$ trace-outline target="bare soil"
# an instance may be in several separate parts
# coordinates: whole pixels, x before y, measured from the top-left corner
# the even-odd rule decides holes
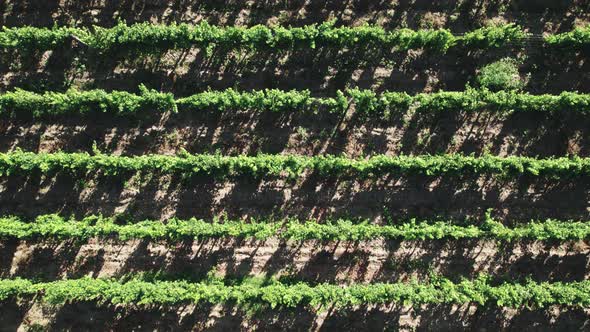
[[[40,175],[4,177],[0,182],[0,213],[31,216],[52,212],[78,215],[101,213],[105,215],[124,214],[137,219],[146,218],[164,219],[174,216],[185,218],[192,216],[211,219],[215,216],[226,215],[231,218],[264,217],[272,216],[280,218],[289,216],[322,220],[340,217],[368,218],[377,221],[386,216],[405,219],[415,217],[421,219],[441,218],[463,220],[469,217],[481,219],[487,209],[493,209],[495,216],[516,222],[548,218],[590,220],[588,182],[584,179],[545,180],[540,178],[522,178],[515,181],[466,175],[437,177],[412,176],[404,177],[393,176],[375,180],[354,180],[343,178],[323,178],[312,173],[293,182],[269,179],[261,180],[245,178],[226,180],[203,177],[187,180],[174,176],[162,176],[152,173],[138,176],[107,177],[99,175],[78,176],[66,174],[44,177]]]
[[[230,304],[225,306],[187,305],[160,307],[125,307],[102,305],[94,303],[75,303],[56,307],[43,305],[32,301],[22,301],[22,303],[6,302],[1,304],[0,309],[5,314],[3,321],[3,329],[10,331],[25,331],[34,327],[54,331],[145,331],[164,330],[223,331],[278,330],[301,331],[331,331],[335,330],[352,331],[368,329],[372,331],[455,331],[459,330],[482,331],[526,331],[585,330],[588,326],[589,310],[577,308],[551,307],[545,309],[531,309],[525,308],[518,310],[488,306],[464,305],[428,305],[412,307],[394,305],[373,307],[358,307],[342,310],[327,309],[319,314],[313,309],[301,308],[297,310],[264,308],[257,311],[250,308],[241,308]]]
[[[464,330],[487,331],[568,331],[585,330],[588,326],[589,310],[578,308],[552,307],[545,309],[533,309],[525,308],[518,310],[488,306],[464,305],[426,305],[415,308],[395,305],[372,307],[361,307],[342,310],[327,309],[319,315],[314,309],[302,308],[294,310],[276,308],[257,312],[249,308],[241,308],[231,304],[220,306],[200,305],[200,306],[188,305],[161,307],[125,307],[102,305],[94,303],[77,303],[54,307],[48,307],[28,300],[21,303],[7,302],[1,304],[3,328],[9,331],[25,331],[33,327],[55,331],[210,331],[248,331],[252,330],[273,331],[277,330],[300,331],[331,331],[335,330],[354,331],[368,329],[372,331],[451,331]]]
[[[533,93],[559,93],[569,91],[590,92],[590,68],[585,51],[571,52],[565,58],[561,50],[545,48],[540,44],[531,42],[523,47],[508,47],[490,51],[453,49],[444,54],[432,51],[391,52],[391,50],[363,47],[352,49],[336,49],[328,47],[319,47],[315,49],[241,51],[217,49],[210,56],[196,49],[176,50],[153,55],[143,55],[127,50],[118,50],[114,53],[105,55],[77,46],[42,53],[16,54],[12,51],[0,52],[0,90],[10,90],[18,87],[34,91],[52,90],[61,91],[71,87],[137,91],[140,84],[164,91],[169,91],[178,96],[184,96],[208,89],[225,89],[231,87],[246,90],[270,88],[289,89],[308,89],[315,95],[334,95],[337,89],[356,87],[379,91],[390,90],[412,93],[446,90],[464,90],[467,84],[476,85],[475,78],[478,69],[490,63],[506,57],[519,58],[522,79],[528,82],[524,89]]]
[[[192,153],[254,154],[263,153],[283,153],[309,155],[324,154],[343,155],[355,158],[377,154],[397,155],[402,154],[420,155],[425,154],[458,153],[479,155],[486,153],[502,156],[514,155],[540,157],[572,155],[590,156],[590,144],[588,132],[590,121],[585,114],[565,111],[557,114],[529,113],[517,113],[506,115],[484,111],[471,114],[453,111],[432,113],[419,112],[397,115],[388,121],[361,117],[352,110],[345,116],[304,112],[298,113],[285,113],[229,111],[223,114],[212,110],[200,112],[185,112],[177,114],[151,114],[149,110],[135,118],[125,118],[109,115],[95,114],[84,117],[75,117],[35,120],[25,118],[0,120],[0,151],[11,151],[17,148],[29,151],[45,152],[66,151],[70,152],[91,151],[95,144],[102,152],[120,155],[138,155],[150,153],[174,155],[183,149]]]
[[[431,273],[446,276],[458,282],[463,278],[475,278],[481,274],[491,275],[497,283],[503,280],[518,282],[530,277],[538,281],[575,281],[586,280],[590,275],[589,244],[583,241],[577,242],[559,243],[527,241],[506,243],[485,240],[399,241],[374,240],[357,242],[347,241],[315,241],[293,242],[274,238],[263,240],[227,238],[178,242],[162,242],[143,240],[120,241],[113,239],[92,239],[88,241],[4,241],[0,245],[0,276],[4,278],[19,277],[41,280],[52,280],[88,276],[106,278],[118,278],[142,272],[157,274],[161,277],[187,279],[197,282],[211,272],[219,276],[232,279],[257,276],[278,277],[315,283],[329,282],[339,284],[378,282],[398,282],[426,278]]]
[[[0,8],[4,14],[0,21],[1,25],[12,26],[27,24],[38,26],[51,26],[55,24],[67,24],[113,26],[120,20],[130,23],[148,21],[160,23],[181,22],[195,23],[205,19],[213,24],[228,25],[279,24],[288,25],[303,25],[335,19],[341,24],[354,25],[369,23],[393,27],[430,28],[447,27],[460,32],[482,25],[490,21],[504,21],[515,22],[535,32],[570,30],[572,26],[579,25],[590,20],[590,5],[585,0],[565,0],[561,1],[541,0],[534,1],[518,0],[503,0],[499,1],[479,0],[460,1],[454,0],[431,1],[427,0],[410,1],[406,0],[360,1],[266,0],[262,1],[244,0],[209,0],[196,2],[183,0],[175,1],[148,0],[134,1],[88,0],[75,1],[65,0],[56,0],[41,2],[30,0],[15,1],[7,0],[0,3]]]

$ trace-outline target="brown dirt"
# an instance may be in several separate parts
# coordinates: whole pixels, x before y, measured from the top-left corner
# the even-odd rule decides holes
[[[499,218],[523,221],[549,218],[590,220],[588,184],[587,179],[568,179],[561,181],[523,178],[513,181],[473,176],[430,178],[417,176],[409,177],[392,177],[375,180],[354,180],[334,178],[324,178],[311,174],[293,182],[278,180],[258,180],[244,178],[226,181],[209,178],[198,178],[188,181],[175,177],[148,174],[115,178],[98,176],[78,177],[65,174],[48,177],[34,176],[27,177],[13,176],[0,179],[0,213],[32,216],[50,212],[79,215],[101,213],[108,215],[120,213],[139,218],[197,217],[208,218],[225,214],[232,218],[265,217],[273,215],[278,218],[288,216],[319,219],[342,217],[360,217],[378,220],[385,215],[401,218],[440,218],[463,219],[469,217],[482,218],[485,211],[491,207]]]
[[[244,90],[269,88],[292,89],[307,89],[318,95],[333,95],[336,90],[349,87],[370,88],[377,91],[388,90],[405,91],[411,93],[445,90],[463,90],[468,83],[474,86],[476,70],[489,63],[505,57],[522,57],[521,74],[529,77],[526,90],[536,93],[557,93],[576,90],[583,92],[590,92],[590,69],[585,53],[572,52],[565,58],[561,52],[530,44],[523,49],[504,48],[493,51],[470,51],[454,49],[443,55],[435,52],[412,51],[392,53],[388,50],[365,49],[337,50],[332,48],[300,49],[293,51],[260,51],[252,53],[232,52],[221,49],[208,56],[194,49],[171,51],[158,55],[142,56],[127,52],[106,55],[96,54],[90,50],[64,49],[37,54],[29,54],[18,56],[12,52],[1,52],[0,75],[0,90],[8,90],[19,87],[35,91],[49,90],[64,90],[70,87],[117,89],[135,91],[141,83],[153,88],[173,92],[180,97],[208,89],[223,89],[232,87]]]
[[[427,305],[416,307],[409,307],[396,305],[363,307],[340,310],[328,309],[320,314],[310,309],[302,308],[296,311],[287,309],[264,309],[254,313],[252,309],[233,306],[187,305],[164,307],[125,307],[101,305],[94,303],[79,303],[53,307],[48,307],[30,301],[17,304],[9,302],[1,304],[0,309],[3,313],[7,313],[3,320],[3,328],[9,331],[25,331],[32,326],[53,331],[157,331],[162,330],[225,331],[278,330],[301,331],[331,331],[335,330],[352,331],[368,329],[372,331],[455,331],[459,330],[482,331],[527,331],[584,330],[588,327],[590,311],[584,309],[552,307],[545,309],[531,309],[525,308],[518,310],[489,306],[485,307],[473,305]]]
[[[243,112],[220,114],[214,111],[197,114],[187,113],[149,117],[141,115],[136,119],[99,115],[89,117],[33,121],[25,119],[13,120],[0,120],[0,151],[9,151],[19,148],[29,151],[49,152],[62,151],[91,151],[94,143],[102,152],[123,155],[139,155],[147,153],[176,154],[182,149],[192,153],[254,154],[261,153],[286,153],[310,155],[319,154],[341,154],[351,157],[359,157],[377,154],[420,154],[459,153],[480,155],[485,152],[500,156],[523,155],[542,157],[571,155],[586,156],[590,155],[590,145],[588,131],[590,121],[586,115],[564,112],[560,114],[523,113],[506,116],[483,111],[479,113],[443,112],[436,114],[415,113],[396,117],[390,121],[380,121],[349,116],[302,114],[289,113],[283,114]]]
[[[198,240],[173,243],[139,240],[125,241],[92,239],[88,242],[66,241],[5,241],[1,246],[0,276],[4,278],[18,277],[48,280],[84,277],[118,277],[141,272],[158,273],[165,277],[188,278],[197,281],[213,270],[217,275],[233,279],[252,276],[287,277],[314,283],[328,282],[336,284],[408,281],[413,278],[426,278],[430,272],[446,276],[458,281],[462,278],[474,278],[483,273],[490,275],[497,280],[522,281],[529,277],[539,281],[574,281],[585,280],[590,277],[590,246],[584,242],[555,243],[529,242],[500,243],[484,240],[434,241],[393,241],[377,240],[357,242],[340,241],[336,242],[316,241],[292,242],[272,238],[265,240],[227,239]]]
[[[300,25],[336,19],[342,24],[355,25],[370,23],[392,27],[405,26],[413,28],[444,26],[459,31],[481,26],[491,20],[504,20],[517,23],[535,32],[569,30],[575,24],[582,24],[590,19],[588,3],[583,0],[543,1],[509,0],[496,1],[482,0],[458,1],[454,0],[433,1],[429,0],[342,1],[334,0],[323,1],[305,0],[210,0],[195,2],[183,0],[177,1],[144,0],[138,1],[84,0],[77,1],[63,0],[54,0],[42,2],[27,0],[16,1],[7,0],[0,3],[0,8],[4,14],[0,21],[2,25],[13,26],[25,23],[40,26],[51,26],[55,24],[99,24],[105,26],[115,25],[118,20],[133,22],[151,21],[160,23],[181,22],[193,23],[205,20],[215,24],[230,25],[277,24],[292,25]]]

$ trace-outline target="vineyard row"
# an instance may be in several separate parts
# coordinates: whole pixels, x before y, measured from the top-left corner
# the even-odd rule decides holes
[[[0,300],[11,298],[29,298],[34,296],[52,304],[61,304],[82,301],[95,301],[101,303],[145,305],[164,305],[188,303],[235,303],[239,304],[254,303],[268,304],[272,307],[286,307],[309,306],[316,308],[332,306],[339,308],[360,305],[396,303],[403,304],[450,303],[454,304],[477,303],[481,305],[493,305],[509,307],[563,305],[586,307],[590,306],[590,281],[542,283],[530,281],[523,284],[505,283],[493,287],[485,276],[472,280],[464,280],[458,283],[442,278],[437,278],[427,282],[356,284],[345,287],[331,284],[320,284],[313,286],[305,283],[287,284],[274,281],[266,285],[256,285],[252,283],[245,283],[234,285],[226,285],[219,281],[192,283],[184,281],[158,281],[150,282],[134,279],[126,282],[104,279],[95,279],[87,278],[34,283],[24,279],[0,279]]]
[[[94,155],[86,153],[41,153],[25,152],[18,149],[12,152],[0,153],[0,175],[67,172],[78,176],[93,172],[106,176],[114,176],[141,172],[180,175],[184,177],[199,176],[210,176],[221,178],[245,176],[255,178],[270,177],[289,178],[294,179],[301,176],[306,172],[324,176],[335,176],[368,178],[381,177],[387,175],[421,175],[432,176],[451,175],[458,176],[466,174],[495,175],[507,178],[525,175],[552,178],[563,178],[584,177],[590,175],[590,158],[568,157],[541,159],[516,156],[502,157],[487,155],[477,157],[458,154],[411,156],[402,155],[394,156],[378,155],[364,159],[355,159],[334,156],[272,155],[261,154],[256,156],[226,156],[215,154],[190,154],[184,151],[175,156],[161,155],[119,156],[103,154],[96,150]]]
[[[110,28],[94,27],[90,28],[62,27],[43,28],[31,27],[22,27],[4,28],[0,33],[0,47],[24,50],[48,50],[63,47],[75,36],[79,41],[94,49],[104,52],[125,49],[131,49],[146,53],[169,49],[203,48],[211,52],[213,47],[232,48],[269,49],[314,48],[320,46],[341,47],[366,46],[387,50],[404,50],[424,48],[444,52],[453,47],[461,47],[469,49],[478,48],[482,49],[502,47],[511,44],[521,44],[530,36],[520,27],[513,24],[480,28],[460,36],[454,35],[447,29],[431,30],[420,30],[400,29],[388,31],[378,26],[336,27],[334,21],[300,27],[270,27],[259,25],[248,27],[227,27],[213,26],[205,22],[194,25],[181,24],[159,25],[140,23],[129,25],[122,23]],[[546,46],[577,49],[590,45],[590,26],[577,28],[569,32],[551,35],[541,38]]]
[[[590,222],[561,221],[551,220],[540,222],[532,222],[510,228],[488,217],[481,225],[457,225],[447,221],[427,222],[412,221],[393,225],[379,225],[342,219],[321,224],[311,220],[303,222],[295,220],[275,221],[261,221],[251,220],[250,222],[226,220],[209,222],[193,218],[186,220],[174,218],[166,221],[148,220],[131,223],[117,223],[116,218],[97,216],[90,216],[81,220],[69,219],[52,214],[39,216],[32,222],[27,222],[20,218],[12,216],[0,218],[0,237],[24,239],[37,238],[50,238],[86,240],[93,237],[116,237],[121,240],[141,239],[177,241],[188,239],[202,239],[228,237],[251,238],[263,240],[272,237],[298,241],[311,240],[331,240],[354,241],[377,239],[423,240],[454,239],[473,239],[484,238],[507,241],[523,239],[540,240],[558,240],[562,241],[586,239],[590,237]]]
[[[107,92],[99,89],[87,91],[71,90],[64,92],[50,92],[38,93],[21,90],[0,94],[0,114],[14,116],[20,114],[29,114],[35,117],[98,113],[110,113],[121,116],[134,115],[141,111],[157,112],[200,111],[210,111],[225,112],[239,110],[248,110],[278,112],[295,111],[299,112],[324,110],[331,113],[343,113],[353,104],[356,113],[363,116],[386,119],[398,114],[403,114],[411,109],[421,112],[459,111],[474,112],[482,110],[505,113],[518,112],[556,112],[560,111],[590,113],[590,94],[582,94],[574,92],[564,92],[558,95],[535,95],[512,91],[493,92],[485,89],[469,89],[457,92],[420,93],[412,96],[404,92],[385,92],[378,94],[369,90],[350,89],[345,91],[338,91],[335,97],[312,97],[309,90],[296,90],[286,91],[271,89],[243,92],[232,89],[220,91],[208,91],[177,99],[170,93],[164,93],[149,89],[142,85],[138,94],[121,91]]]

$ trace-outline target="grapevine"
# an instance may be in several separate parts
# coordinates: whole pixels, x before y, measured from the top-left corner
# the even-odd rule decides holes
[[[456,111],[468,112],[487,111],[508,114],[514,112],[573,112],[585,114],[590,113],[590,95],[573,92],[564,92],[558,95],[543,94],[539,95],[513,91],[504,91],[494,92],[484,89],[468,89],[464,91],[450,92],[421,93],[412,96],[404,92],[385,92],[378,94],[369,90],[351,89],[337,92],[334,97],[312,97],[309,90],[297,90],[285,91],[274,89],[247,91],[238,91],[231,88],[223,91],[207,91],[177,99],[170,93],[164,93],[149,89],[142,85],[138,94],[121,91],[107,92],[103,90],[77,91],[36,93],[18,89],[14,91],[0,94],[0,114],[11,116],[22,114],[30,114],[35,117],[56,116],[97,113],[108,113],[118,116],[132,116],[142,112],[202,112],[206,111],[225,112],[234,112],[240,110],[279,112],[299,112],[312,111],[316,113],[322,111],[341,114],[352,105],[357,113],[372,118],[388,119],[397,114],[403,114],[413,107],[417,112],[433,112]]]
[[[565,178],[584,177],[590,175],[590,158],[568,157],[541,159],[514,156],[504,157],[485,155],[480,157],[457,154],[412,156],[401,155],[397,156],[378,155],[365,159],[354,159],[329,155],[321,156],[285,155],[226,156],[203,154],[191,154],[183,152],[177,156],[159,155],[121,156],[101,154],[91,155],[87,153],[36,153],[18,150],[0,154],[0,176],[20,174],[65,172],[78,175],[99,172],[105,176],[116,176],[122,174],[134,174],[140,172],[157,172],[161,174],[176,174],[186,176],[213,176],[221,178],[246,176],[255,178],[270,177],[295,178],[302,176],[306,172],[312,172],[322,176],[337,176],[367,178],[373,178],[391,174],[432,176],[473,174],[488,175],[496,175],[504,177],[535,176],[554,178]]]
[[[522,239],[543,240],[582,240],[590,237],[590,222],[546,220],[541,222],[533,221],[510,228],[492,219],[488,215],[482,225],[456,225],[449,221],[440,221],[432,222],[412,220],[404,223],[380,225],[343,219],[321,223],[313,220],[303,221],[291,219],[287,220],[239,221],[226,220],[209,222],[204,220],[193,218],[185,220],[174,218],[165,221],[149,220],[120,224],[113,218],[98,216],[88,216],[81,220],[69,219],[54,214],[38,216],[32,223],[14,216],[0,217],[0,237],[24,239],[35,238],[46,238],[86,240],[93,237],[116,237],[122,240],[137,239],[176,241],[187,239],[200,239],[230,237],[264,239],[275,237],[296,241],[313,240],[328,240],[357,241],[377,239],[422,240],[457,239],[487,239],[509,241]]]
[[[590,281],[566,282],[539,282],[529,281],[523,284],[508,283],[492,286],[485,275],[473,280],[464,280],[456,283],[440,277],[422,284],[416,281],[392,283],[356,284],[341,286],[325,283],[312,286],[302,282],[291,284],[275,282],[265,285],[254,285],[247,283],[232,285],[226,285],[218,281],[194,283],[183,281],[157,281],[149,282],[138,279],[122,282],[110,279],[99,279],[85,278],[36,283],[25,279],[0,279],[0,300],[37,296],[43,301],[54,304],[88,301],[126,305],[165,305],[189,303],[260,303],[269,305],[273,308],[281,307],[290,308],[301,306],[342,308],[360,305],[397,303],[417,305],[431,303],[437,304],[444,303],[459,304],[474,303],[518,308],[524,306],[545,307],[557,304],[584,307],[590,306]]]
[[[180,24],[161,25],[148,23],[137,23],[129,25],[122,22],[111,28],[104,28],[96,26],[91,29],[87,28],[61,27],[44,28],[28,27],[3,28],[0,32],[0,47],[23,50],[49,50],[62,47],[74,36],[88,46],[101,52],[125,49],[131,49],[147,53],[168,49],[182,49],[196,47],[209,50],[213,47],[250,49],[274,49],[315,48],[321,46],[348,48],[358,45],[364,45],[376,48],[402,51],[421,48],[444,52],[454,47],[487,49],[502,47],[512,44],[520,44],[529,36],[519,26],[512,24],[479,28],[461,36],[453,35],[448,29],[428,30],[412,30],[408,29],[386,30],[382,27],[367,25],[355,27],[336,26],[334,21],[300,27],[271,27],[260,25],[249,27],[223,27],[211,25],[205,21],[196,25]],[[589,44],[590,29],[586,27],[576,29],[566,33],[550,35],[543,39],[548,46],[563,46],[571,48],[579,48]]]

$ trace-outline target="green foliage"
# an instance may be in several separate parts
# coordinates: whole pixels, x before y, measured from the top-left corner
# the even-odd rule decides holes
[[[4,280],[0,281],[0,301],[10,298],[18,296],[23,296],[36,293],[36,291],[33,286],[32,282],[27,280],[21,279],[16,279],[14,280]]]
[[[183,220],[175,218],[162,222],[155,220],[147,220],[125,224],[117,223],[115,218],[108,218],[100,216],[89,216],[81,220],[67,219],[54,214],[38,216],[34,222],[27,222],[17,217],[0,217],[0,237],[24,239],[33,238],[49,238],[86,240],[92,237],[117,237],[122,240],[141,239],[177,241],[185,239],[197,239],[231,237],[265,239],[273,236],[296,241],[312,240],[329,240],[356,241],[376,239],[425,240],[474,238],[486,238],[507,241],[522,239],[547,240],[582,240],[590,237],[590,222],[582,222],[549,220],[542,222],[532,222],[512,228],[507,227],[488,216],[482,225],[469,225],[463,226],[443,221],[429,222],[412,220],[406,223],[394,225],[379,225],[342,219],[322,224],[312,220],[303,222],[296,220],[250,222],[226,220],[209,222],[194,218]]]
[[[502,47],[508,44],[519,44],[528,36],[521,28],[513,24],[481,28],[467,33],[463,36],[455,36],[447,29],[431,30],[417,30],[403,29],[388,31],[378,26],[365,25],[356,27],[341,26],[336,28],[333,21],[299,27],[270,27],[259,25],[248,27],[227,27],[213,26],[204,21],[196,25],[180,24],[160,25],[143,22],[130,25],[121,23],[111,28],[93,27],[92,29],[63,27],[41,28],[27,27],[5,28],[0,32],[0,47],[6,48],[47,50],[62,47],[73,34],[87,45],[102,52],[129,49],[147,53],[163,50],[195,47],[210,50],[214,47],[256,49],[283,49],[324,46],[335,47],[349,47],[361,45],[383,49],[405,50],[422,48],[445,52],[452,47],[481,48],[493,48]],[[580,47],[589,43],[589,28],[578,28],[571,32],[546,37],[547,44],[571,47]]]
[[[461,43],[468,48],[495,48],[502,47],[508,44],[522,44],[522,43],[527,35],[520,27],[514,24],[506,24],[508,25],[484,27],[467,33],[461,38]]]
[[[193,155],[185,153],[178,156],[156,155],[146,155],[130,157],[100,154],[92,155],[85,153],[37,153],[17,151],[0,154],[0,176],[15,174],[66,172],[79,175],[94,172],[109,176],[141,172],[165,174],[176,174],[188,177],[202,175],[221,177],[233,177],[246,176],[255,178],[268,177],[278,177],[295,178],[301,176],[305,171],[314,172],[323,176],[336,176],[370,178],[393,174],[415,174],[429,176],[473,174],[487,174],[508,177],[516,177],[524,175],[558,178],[570,178],[590,175],[590,158],[568,157],[541,159],[514,156],[502,157],[487,155],[479,157],[456,154],[447,155],[399,156],[378,155],[367,159],[352,159],[328,155],[324,156],[316,156],[286,155],[228,156],[201,154]]]
[[[116,236],[122,240],[146,238],[151,239],[164,239],[173,241],[188,238],[217,238],[226,236],[266,238],[275,234],[282,225],[278,223],[260,223],[253,221],[249,223],[237,221],[214,222],[212,223],[197,219],[182,220],[174,218],[169,220],[165,223],[159,221],[147,220],[135,223],[121,224],[116,222],[116,218],[107,218],[100,216],[90,216],[78,221],[72,219],[68,220],[57,215],[52,214],[37,217],[34,222],[25,222],[16,217],[10,217],[0,218],[0,225],[5,226],[0,232],[0,236],[5,237],[27,238],[42,237],[87,239],[93,237],[103,237]]]
[[[477,90],[472,88],[459,92],[449,92],[423,93],[412,96],[404,92],[385,92],[378,94],[369,90],[350,89],[345,91],[338,91],[336,97],[312,97],[309,90],[296,90],[284,91],[273,89],[244,92],[229,89],[222,91],[208,91],[175,100],[172,94],[159,92],[140,86],[140,95],[121,91],[106,92],[102,90],[79,91],[71,90],[64,93],[53,92],[37,93],[21,90],[0,94],[0,113],[12,116],[19,114],[30,114],[36,117],[54,116],[98,112],[122,116],[132,116],[142,111],[159,112],[171,111],[191,112],[212,110],[223,112],[246,110],[281,112],[325,111],[333,113],[343,113],[350,105],[354,105],[355,111],[364,116],[373,118],[390,119],[393,115],[406,113],[413,105],[420,112],[445,111],[487,111],[507,113],[520,111],[557,112],[561,111],[590,113],[590,95],[571,92],[564,92],[559,95],[534,95],[512,91],[503,91],[493,92],[486,88]],[[486,67],[485,74],[481,76],[482,85],[489,86],[498,81],[493,68]],[[509,78],[511,73],[500,72],[501,80]]]
[[[522,112],[559,112],[563,111],[572,112],[590,113],[590,95],[571,92],[563,92],[557,96],[548,94],[536,95],[514,91],[502,91],[494,92],[487,89],[469,89],[459,92],[452,92],[444,91],[433,93],[422,93],[410,96],[404,92],[384,92],[380,96],[368,90],[347,90],[352,99],[351,103],[355,105],[357,111],[372,117],[388,118],[392,115],[398,113],[404,113],[413,105],[418,112],[462,111],[466,112],[487,111],[503,113]]]
[[[131,49],[147,53],[165,49],[172,49],[196,47],[208,50],[213,47],[258,49],[308,47],[324,46],[349,47],[360,44],[404,50],[415,48],[430,48],[444,52],[455,43],[455,37],[447,30],[433,30],[415,31],[404,29],[389,32],[378,26],[334,27],[334,21],[300,27],[269,27],[261,25],[250,27],[224,27],[212,26],[204,21],[196,25],[179,24],[163,25],[156,25],[148,23],[137,23],[129,26],[121,22],[113,28],[95,27],[91,30],[59,27],[49,28],[5,28],[0,34],[0,46],[7,48],[28,48],[50,49],[62,45],[72,33],[88,45],[100,51]]]
[[[590,25],[583,27],[579,27],[569,32],[547,36],[545,40],[548,45],[572,49],[579,49],[590,46]]]
[[[541,159],[525,157],[501,157],[486,155],[479,157],[459,155],[389,156],[379,155],[366,159],[352,159],[327,155],[310,157],[297,155],[288,155],[228,156],[201,154],[193,155],[186,153],[178,156],[148,155],[130,157],[100,154],[92,155],[85,153],[35,153],[18,150],[0,154],[0,175],[66,172],[79,175],[94,172],[109,176],[142,172],[191,176],[206,175],[220,177],[229,177],[250,176],[255,178],[268,177],[297,178],[307,171],[315,172],[320,175],[368,178],[377,177],[389,174],[416,174],[430,176],[472,174],[493,174],[506,177],[516,177],[524,175],[558,178],[570,178],[590,175],[590,158],[568,157]]]
[[[316,308],[324,308],[333,306],[337,309],[360,305],[396,303],[407,305],[417,305],[431,303],[450,303],[454,304],[477,303],[481,305],[493,305],[516,308],[524,306],[543,308],[552,305],[567,305],[585,307],[590,306],[590,281],[542,283],[530,281],[524,284],[504,283],[493,287],[485,276],[472,280],[464,280],[458,283],[442,278],[433,278],[430,282],[422,283],[415,281],[395,283],[356,284],[341,286],[325,283],[312,286],[302,282],[289,285],[274,281],[266,285],[248,282],[234,285],[227,285],[215,280],[197,283],[192,283],[185,281],[157,281],[150,282],[134,279],[124,282],[107,279],[97,279],[87,278],[34,283],[21,279],[0,279],[0,300],[25,297],[36,295],[42,300],[52,304],[59,304],[83,301],[128,305],[161,305],[187,303],[208,303],[215,304],[226,303],[249,304],[264,303],[273,307],[293,308],[300,306],[310,306]]]
[[[406,93],[404,92],[385,92],[379,96],[374,91],[366,90],[352,89],[347,91],[347,94],[351,96],[352,102],[355,106],[356,112],[365,115],[373,117],[390,118],[392,114],[399,113],[404,113],[414,102],[414,98]]]
[[[34,50],[44,51],[62,47],[66,44],[72,34],[80,36],[88,36],[87,30],[65,27],[56,27],[58,26],[50,28],[26,27],[16,27],[12,28],[2,27],[2,31],[0,33],[0,47],[5,48],[14,48],[27,51]]]
[[[204,110],[213,109],[222,112],[239,109],[256,110],[262,111],[267,110],[272,112],[305,110],[310,108],[314,104],[319,104],[322,100],[318,98],[312,98],[309,90],[298,91],[294,90],[290,91],[283,91],[275,89],[266,89],[261,91],[241,92],[234,90],[230,88],[224,91],[208,91],[177,100],[178,107],[188,110]]]
[[[415,31],[408,29],[401,29],[390,34],[385,40],[386,41],[385,46],[393,47],[397,50],[422,49],[420,48],[428,49],[432,49],[443,53],[457,44],[457,39],[450,31],[445,29],[433,30],[423,30]]]
[[[524,85],[520,77],[518,63],[515,59],[505,58],[498,61],[488,64],[481,69],[477,79],[478,84],[482,87],[495,91],[502,90],[512,90],[521,89]]]
[[[40,94],[19,89],[13,92],[8,92],[0,95],[0,114],[14,115],[18,113],[29,113],[36,117],[48,115],[56,115],[85,114],[95,112],[104,113],[108,112],[120,115],[134,114],[141,110],[167,111],[165,110],[177,111],[176,103],[172,94],[168,93],[163,93],[148,89],[141,84],[139,95],[121,91],[107,92],[103,90],[80,91],[72,89],[64,93],[52,92],[47,92]]]

